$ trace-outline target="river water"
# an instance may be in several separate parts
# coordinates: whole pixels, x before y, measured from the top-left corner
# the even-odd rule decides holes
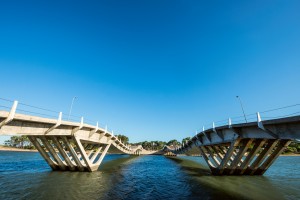
[[[256,199],[300,199],[300,157],[280,157],[263,176],[211,176],[207,167],[201,157],[177,157],[169,158],[162,156],[140,156],[118,155],[107,155],[98,172],[91,173],[87,172],[52,172],[50,168],[39,154],[34,152],[12,152],[0,151],[0,200],[19,199],[53,199],[57,200],[62,199],[134,199]]]

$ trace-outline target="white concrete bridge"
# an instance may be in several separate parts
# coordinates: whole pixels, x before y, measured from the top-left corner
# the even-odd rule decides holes
[[[300,139],[300,116],[294,116],[262,121],[259,113],[257,113],[256,122],[233,124],[229,118],[228,124],[216,127],[214,122],[212,128],[199,132],[186,143],[180,147],[173,149],[166,147],[158,153],[172,156],[183,154],[190,155],[201,154],[204,158],[208,165],[214,175],[262,175],[266,171],[292,140]],[[9,107],[0,105],[0,109],[3,108],[7,110],[0,110],[0,135],[26,135],[52,169],[57,170],[84,171],[93,171],[97,170],[107,152],[137,155],[142,154],[156,154],[159,152],[152,152],[144,150],[141,146],[133,147],[126,145],[115,136],[112,131],[99,127],[98,123],[91,125],[84,123],[83,117],[79,122],[72,122],[68,120],[63,120],[62,113],[58,113],[57,119],[46,117],[34,116],[26,113],[34,114],[38,113],[18,108],[18,102],[7,100],[11,104]],[[32,108],[41,109],[36,107],[31,106]]]
[[[107,152],[114,153],[121,153],[126,154],[139,155],[142,150],[144,154],[148,154],[142,148],[141,146],[131,147],[121,142],[119,139],[106,129],[100,128],[97,123],[95,126],[85,124],[82,117],[80,123],[65,121],[62,120],[62,113],[59,114],[57,119],[52,119],[16,113],[18,102],[15,100],[10,111],[0,111],[0,135],[26,135],[52,169],[57,170],[84,171],[93,171],[97,170]]]
[[[293,140],[300,139],[300,116],[295,116],[263,121],[262,121],[259,113],[257,113],[257,122],[236,124],[232,124],[230,118],[227,125],[217,127],[213,124],[212,128],[199,132],[187,142],[180,147],[173,149],[166,146],[164,150],[173,154],[183,154],[190,155],[201,154],[205,160],[214,175],[263,175],[276,159],[289,144]]]

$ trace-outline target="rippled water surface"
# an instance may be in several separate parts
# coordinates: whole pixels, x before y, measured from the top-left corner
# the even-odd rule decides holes
[[[267,172],[264,176],[246,176],[242,177],[234,176],[211,176],[209,171],[201,157],[181,157],[169,158],[162,156],[139,156],[117,155],[107,155],[98,172],[91,173],[87,172],[52,172],[46,163],[38,153],[28,152],[10,152],[0,151],[0,199],[93,199],[300,199],[300,157],[280,157]]]

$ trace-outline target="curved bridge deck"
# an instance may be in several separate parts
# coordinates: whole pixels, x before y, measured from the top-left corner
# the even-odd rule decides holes
[[[196,154],[201,154],[205,160],[214,175],[262,175],[266,171],[292,140],[300,138],[300,116],[289,117],[285,118],[263,121],[261,119],[259,113],[257,113],[257,122],[232,125],[230,123],[226,126],[216,127],[200,132],[180,148],[172,149],[165,147],[165,151],[175,154],[185,154],[189,155]]]
[[[142,146],[131,147],[121,142],[119,139],[106,129],[98,127],[98,124],[95,126],[83,123],[83,117],[80,123],[66,121],[62,121],[62,114],[60,113],[57,120],[21,114],[17,114],[16,110],[18,102],[15,101],[10,112],[4,111],[0,111],[0,135],[26,135],[42,156],[53,170],[89,171],[93,171],[97,170],[107,152],[116,153],[120,153],[138,155],[142,150]]]
[[[168,147],[158,153],[173,156],[180,154],[201,154],[204,158],[214,175],[262,175],[289,144],[294,139],[300,139],[300,116],[289,117],[278,119],[262,121],[258,112],[256,122],[232,125],[230,120],[227,126],[214,127],[214,123],[212,128],[198,133],[190,140],[179,148],[172,149]],[[119,139],[106,129],[98,127],[98,123],[94,126],[84,123],[82,117],[79,123],[62,120],[62,113],[59,113],[58,119],[52,119],[16,113],[18,103],[16,100],[8,113],[8,111],[0,111],[0,135],[26,135],[53,170],[89,171],[93,171],[97,170],[107,152],[137,155],[142,154],[156,154],[159,152],[151,152],[144,150],[141,146],[131,147],[121,142]]]

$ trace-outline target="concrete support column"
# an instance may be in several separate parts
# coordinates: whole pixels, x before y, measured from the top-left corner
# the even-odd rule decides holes
[[[223,155],[223,159],[226,154],[229,148],[230,147],[227,147],[223,146],[225,147],[221,146],[216,146],[217,150],[218,148],[219,150]],[[233,162],[234,159],[233,154],[230,156],[229,162],[225,165],[227,166],[228,164],[228,167],[230,163]]]
[[[210,147],[208,145],[207,147],[203,146],[203,150],[204,148],[209,154],[212,159],[212,160],[214,163],[217,168],[220,164],[220,162],[218,161]]]
[[[238,139],[239,140],[232,141],[230,146],[227,151],[221,163],[218,168],[219,172],[218,171],[219,175],[222,175],[226,167],[226,166],[232,155],[233,154],[236,147],[239,144],[240,140]]]
[[[111,143],[110,143],[108,144],[107,144],[100,157],[96,163],[91,166],[91,170],[94,171],[96,171],[98,169],[104,158],[107,153],[107,152],[109,149],[111,145]]]
[[[75,162],[78,170],[80,171],[84,171],[84,167],[80,160],[79,159],[76,152],[75,151],[71,145],[67,137],[65,136],[62,137],[64,143],[73,159]]]
[[[255,160],[252,164],[251,163],[250,170],[251,170],[250,175],[253,175],[261,163],[262,162],[263,162],[266,157],[273,149],[279,141],[280,140],[268,140],[268,144],[267,145],[264,149]]]
[[[45,136],[43,137],[41,136],[40,138],[46,148],[51,155],[57,163],[60,169],[62,170],[66,170],[66,166],[65,165],[62,161],[61,159],[57,154],[55,150],[51,144],[50,144],[48,140]]]
[[[229,174],[233,174],[237,168],[243,157],[247,150],[250,146],[253,141],[253,139],[246,139],[245,141],[244,139],[242,146],[240,146],[239,151],[237,154],[229,167],[231,171],[230,170]]]
[[[214,173],[214,172],[216,168],[216,166],[214,166],[206,154],[206,153],[202,147],[200,145],[199,149],[204,159],[207,163],[212,172]]]
[[[222,154],[220,150],[215,146],[211,146],[211,147],[216,154],[219,160],[222,160],[224,158],[224,154]]]
[[[53,142],[57,148],[61,155],[64,159],[64,160],[68,167],[70,171],[75,171],[76,169],[75,165],[72,162],[67,154],[67,153],[63,148],[59,141],[60,140],[56,138],[58,137],[53,136],[52,139]]]
[[[53,161],[46,151],[45,151],[37,140],[36,137],[30,136],[28,136],[28,137],[31,142],[39,152],[41,155],[52,169],[52,170],[56,170],[58,169],[58,165]]]
[[[88,158],[90,158],[94,151],[94,146],[96,145],[92,145],[92,147],[88,155],[87,154]],[[86,148],[85,150],[87,150]]]
[[[86,167],[88,171],[92,171],[91,166],[92,164],[89,159],[85,151],[84,147],[83,147],[79,138],[74,137],[74,140],[75,144],[77,147],[80,153],[82,158],[84,161],[86,165]]]
[[[272,164],[278,157],[286,148],[291,142],[291,140],[281,140],[276,148],[264,162],[256,171],[254,174],[257,175],[263,175],[265,172]]]
[[[103,147],[99,147],[98,149],[94,154],[90,160],[93,165],[96,158],[99,154]]]
[[[267,140],[261,139],[257,139],[254,141],[254,145],[253,147],[246,157],[244,161],[238,169],[239,169],[240,173],[239,173],[240,175],[244,174],[244,173],[247,169],[249,166],[249,165],[255,156],[260,150]]]

